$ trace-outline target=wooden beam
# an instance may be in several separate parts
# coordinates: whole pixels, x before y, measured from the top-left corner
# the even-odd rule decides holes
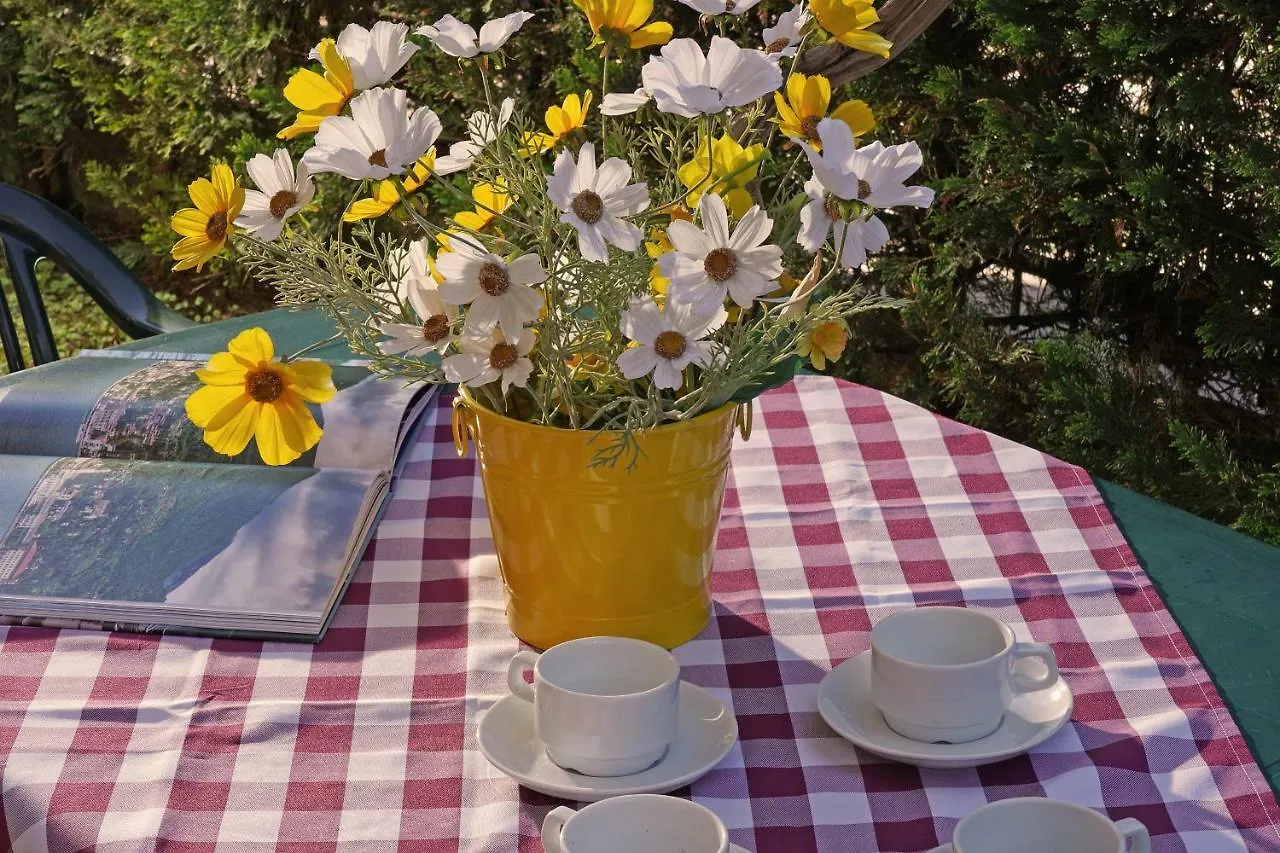
[[[888,0],[877,10],[881,20],[873,29],[892,43],[891,58],[896,57],[938,17],[950,4],[951,0]],[[830,79],[833,86],[843,84],[869,73],[890,60],[871,54],[854,50],[833,42],[804,51],[798,70],[806,74],[822,74]]]

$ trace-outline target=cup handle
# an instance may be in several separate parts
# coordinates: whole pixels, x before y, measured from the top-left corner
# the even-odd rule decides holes
[[[577,813],[572,809],[563,806],[555,808],[545,816],[541,829],[541,839],[544,853],[564,853],[561,836],[565,823]],[[521,654],[530,654],[526,652]]]
[[[1148,830],[1141,822],[1132,818],[1125,818],[1116,822],[1116,827],[1124,837],[1128,844],[1129,853],[1150,853],[1151,849]]]
[[[1015,643],[1012,653],[1013,662],[1025,658],[1036,658],[1041,660],[1047,668],[1046,674],[1038,678],[1027,676],[1020,673],[1012,681],[1016,692],[1034,692],[1052,686],[1059,678],[1059,673],[1054,653],[1049,645],[1038,643],[1020,643]]]
[[[527,701],[534,701],[534,688],[524,680],[524,672],[528,669],[532,669],[538,660],[539,655],[533,651],[519,651],[510,662],[507,677],[509,690],[513,694]]]

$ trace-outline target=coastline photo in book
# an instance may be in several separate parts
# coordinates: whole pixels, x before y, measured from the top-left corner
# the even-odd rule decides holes
[[[233,458],[214,453],[184,412],[184,400],[200,386],[194,372],[207,357],[117,351],[90,353],[0,379],[0,620],[21,623],[318,641],[361,555],[397,471],[397,461],[434,390],[376,377],[356,363],[331,363],[336,394],[313,411],[325,431],[318,445],[287,467],[265,466],[254,444]]]

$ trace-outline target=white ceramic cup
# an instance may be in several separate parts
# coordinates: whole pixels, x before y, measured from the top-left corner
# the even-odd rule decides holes
[[[704,807],[686,800],[655,794],[637,794],[617,797],[594,803],[577,812],[567,807],[554,808],[543,821],[541,839],[545,853],[727,853],[729,844],[726,828],[716,815]]]
[[[908,738],[929,743],[965,743],[985,737],[998,728],[1016,693],[1043,689],[1055,683],[1059,676],[1053,652],[1048,645],[1016,642],[1012,631],[1005,623],[978,611],[957,607],[924,607],[897,612],[878,623],[871,632],[872,664],[872,700],[893,730]],[[1038,678],[1014,672],[1015,661],[1029,657],[1041,660],[1048,671]]]
[[[545,746],[549,759],[564,769],[591,776],[621,776],[639,772],[660,761],[676,735],[679,722],[680,668],[672,655],[662,647],[639,640],[614,637],[590,637],[562,643],[540,654],[522,650],[512,659],[507,677],[510,692],[534,704],[535,733]],[[523,673],[533,668],[533,685],[526,683]]]
[[[1114,823],[1102,814],[1072,803],[1042,798],[1013,798],[986,805],[963,818],[955,827],[952,844],[955,853],[1125,853],[1151,853],[1148,830],[1138,820],[1126,818]]]

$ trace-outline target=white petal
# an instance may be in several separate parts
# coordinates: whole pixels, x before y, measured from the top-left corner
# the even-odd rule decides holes
[[[638,89],[634,94],[616,93],[610,93],[605,96],[599,110],[602,115],[615,116],[633,113],[649,101],[649,95],[642,89]]]
[[[477,377],[483,370],[487,362],[487,356],[476,353],[461,353],[443,358],[442,365],[446,379],[451,382],[469,382]]]
[[[644,233],[639,227],[613,216],[606,215],[595,225],[603,238],[609,243],[627,252],[632,252],[638,249],[644,237]]]
[[[579,152],[576,170],[571,188],[571,192],[574,196],[588,189],[594,190],[597,175],[594,143],[586,142],[581,147]]]
[[[633,380],[646,375],[653,371],[657,365],[658,357],[651,346],[641,346],[627,349],[617,357],[617,365],[624,378]]]
[[[681,372],[670,359],[658,357],[654,371],[654,385],[661,389],[679,390],[683,383],[683,377]]]
[[[728,215],[723,200],[716,193],[704,193],[699,206],[702,227],[706,233],[707,239],[713,249],[726,248],[730,245],[730,238],[728,222]]]
[[[561,217],[561,221],[570,222],[577,229],[579,250],[585,260],[603,263],[608,261],[608,255],[606,241],[596,226],[583,223],[575,215],[567,214]]]
[[[603,197],[622,189],[630,179],[632,172],[631,167],[622,159],[615,157],[610,157],[598,166],[595,184],[595,191]]]
[[[700,263],[715,248],[705,233],[692,223],[682,220],[673,220],[666,229],[668,238],[676,250],[682,254],[696,257]]]
[[[665,329],[664,319],[655,302],[651,297],[641,297],[632,300],[623,316],[620,331],[629,338],[649,347]]]
[[[621,188],[604,197],[606,211],[615,216],[631,216],[639,213],[647,208],[650,201],[646,184],[642,182]]]
[[[478,36],[478,47],[481,52],[489,53],[497,50],[517,31],[522,27],[525,22],[534,17],[532,13],[526,12],[516,12],[486,23],[482,26]]]
[[[743,217],[734,230],[728,245],[737,252],[742,253],[763,243],[768,237],[772,230],[773,222],[758,206],[753,206]]]
[[[561,151],[554,163],[552,175],[548,179],[548,195],[560,210],[568,210],[571,205],[571,201],[574,194],[573,187],[575,183],[576,165],[570,152],[566,149]]]
[[[506,269],[511,283],[524,285],[541,283],[547,279],[547,273],[542,267],[540,258],[534,252],[519,257],[510,263]]]
[[[447,281],[439,286],[439,292],[442,299],[447,303],[454,305],[465,305],[471,303],[481,292],[477,284],[472,281]]]
[[[479,51],[476,45],[478,36],[472,27],[460,21],[451,14],[446,14],[433,25],[420,27],[416,32],[426,37],[440,49],[451,55],[463,58],[475,57]]]

